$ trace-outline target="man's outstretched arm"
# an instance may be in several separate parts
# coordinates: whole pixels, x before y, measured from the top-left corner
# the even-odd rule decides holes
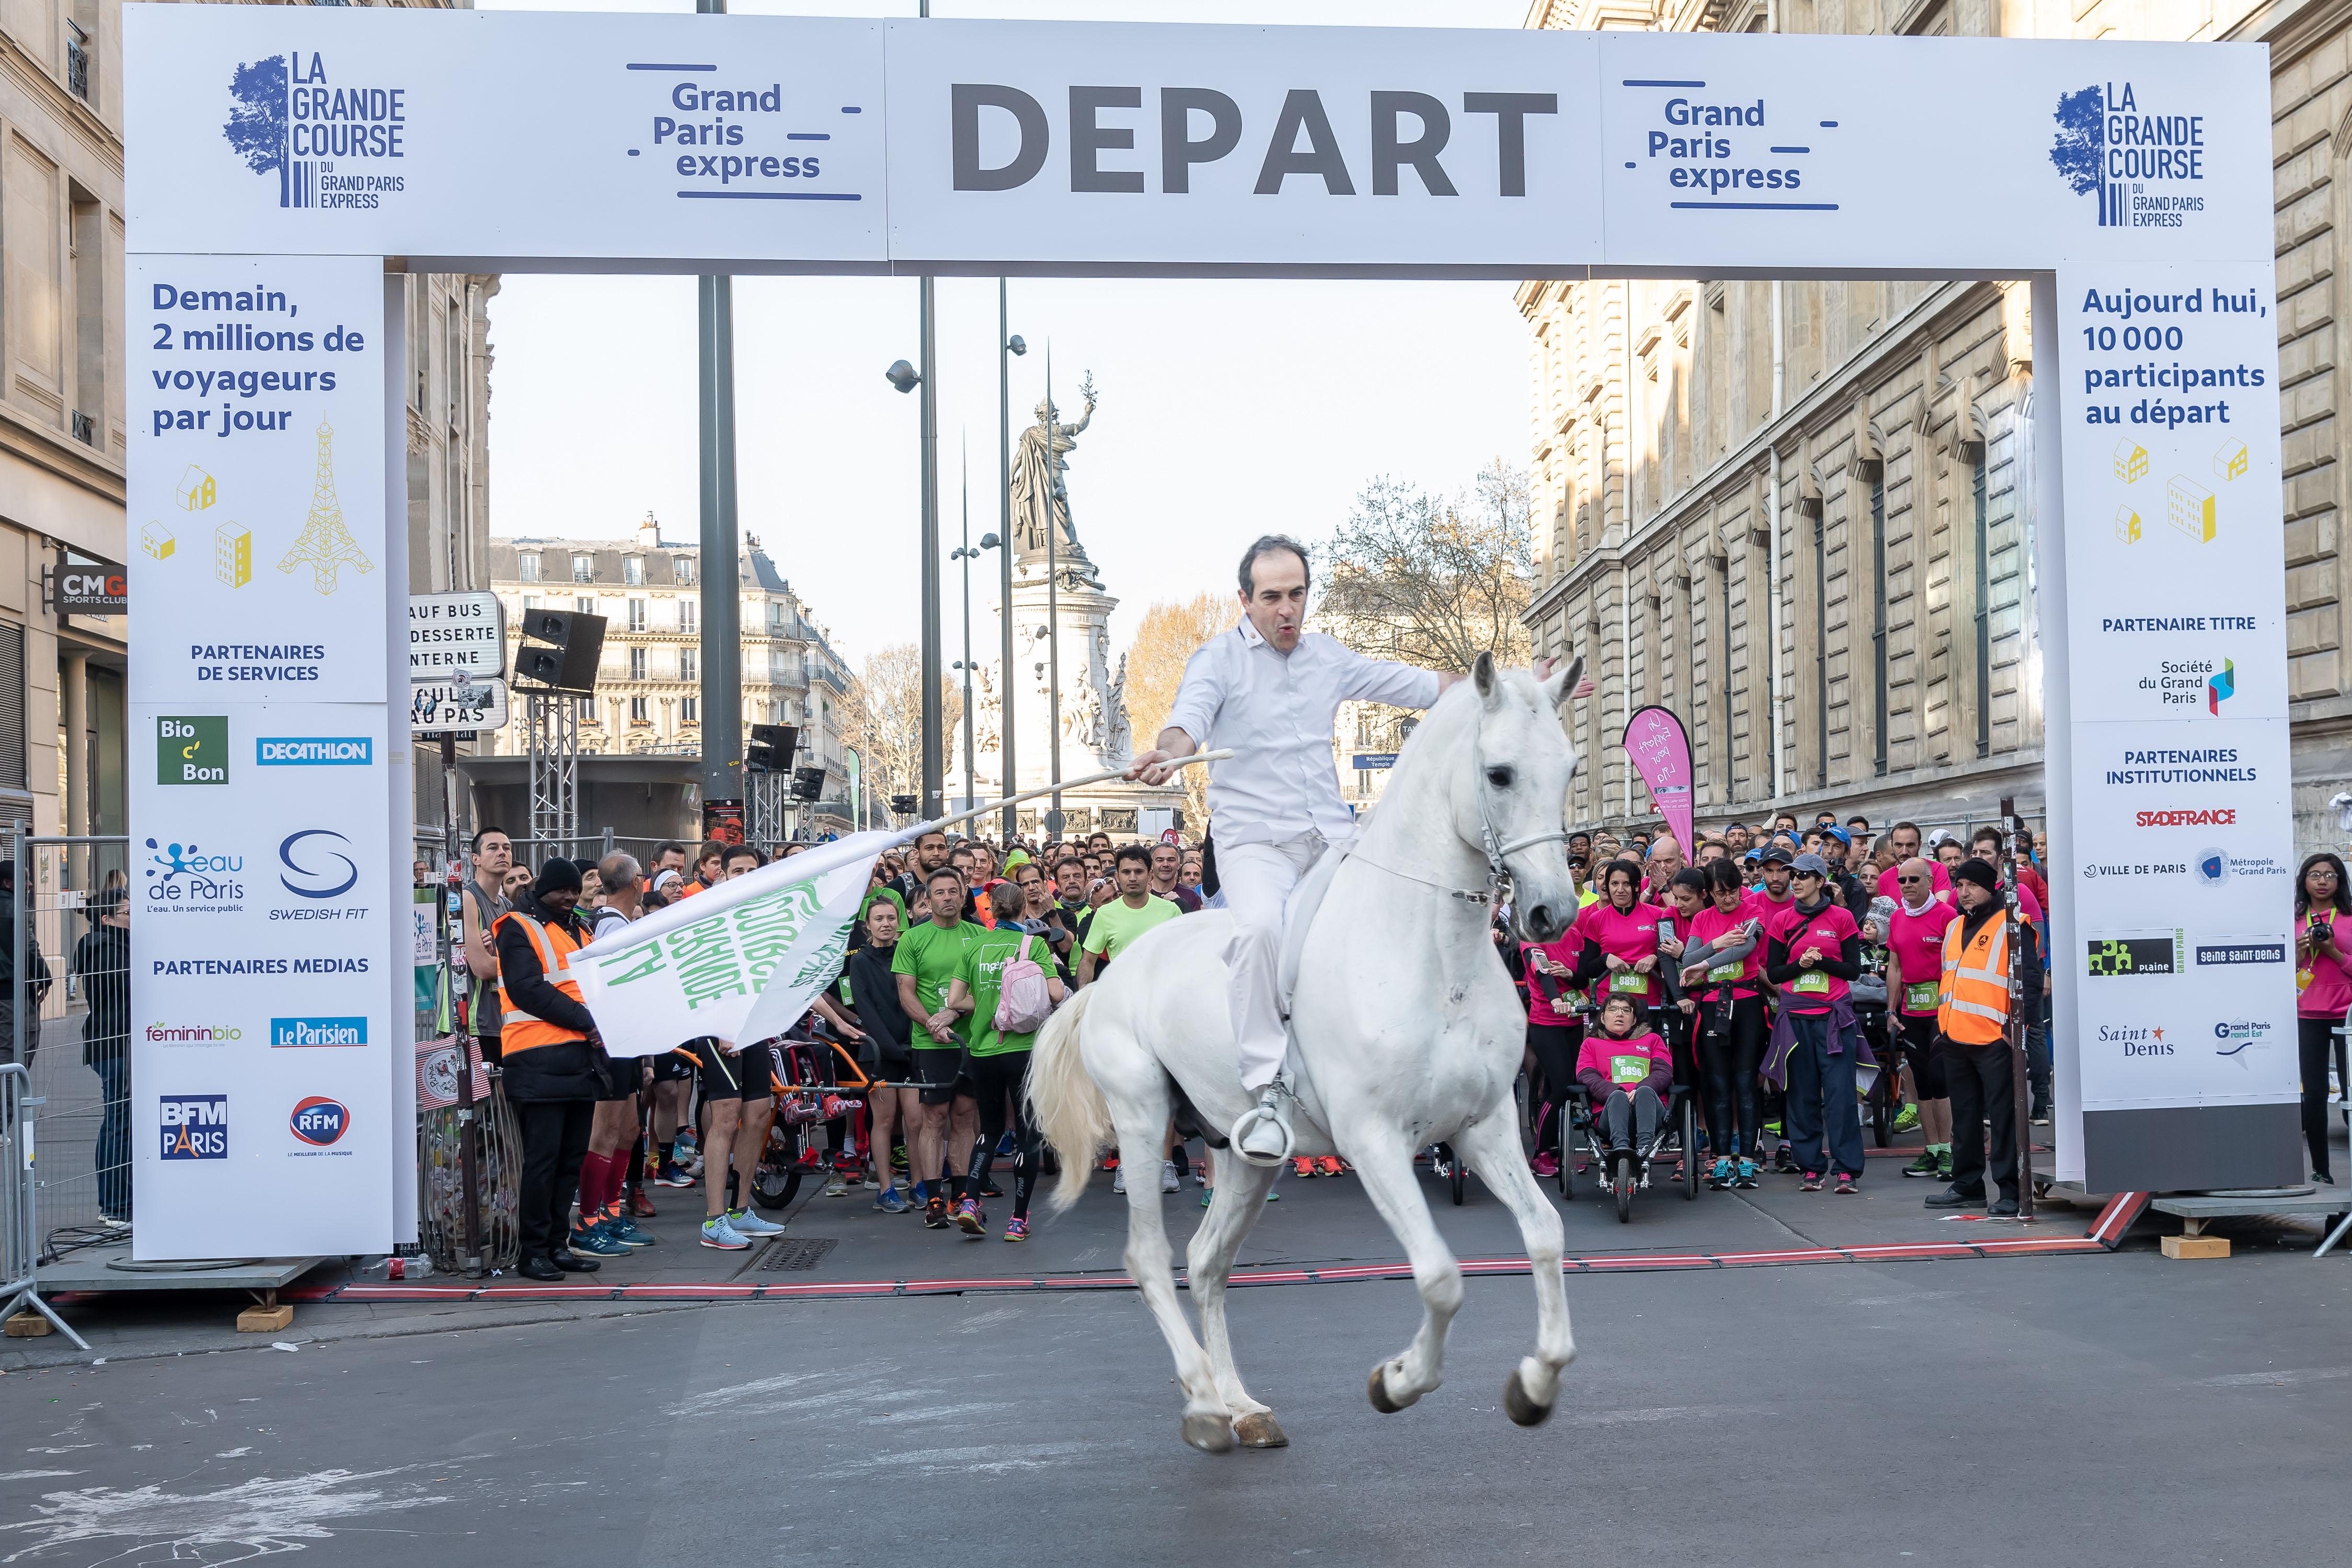
[[[1125,777],[1152,784],[1165,784],[1175,773],[1174,763],[1199,751],[1199,742],[1181,727],[1171,725],[1161,731],[1156,741],[1154,749],[1135,758]]]

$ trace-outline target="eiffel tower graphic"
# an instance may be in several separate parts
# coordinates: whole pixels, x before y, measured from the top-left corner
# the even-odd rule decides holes
[[[347,563],[363,574],[373,572],[373,563],[364,556],[347,530],[335,489],[331,458],[332,428],[323,421],[318,429],[317,464],[313,499],[304,531],[278,565],[281,573],[292,573],[299,564],[309,563],[313,573],[315,588],[322,596],[337,590],[339,568]]]

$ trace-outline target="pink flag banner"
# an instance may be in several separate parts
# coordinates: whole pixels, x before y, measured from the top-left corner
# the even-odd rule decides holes
[[[1660,812],[1679,841],[1687,858],[1694,851],[1694,837],[1692,752],[1686,731],[1679,719],[1666,708],[1651,706],[1637,710],[1628,721],[1622,743]]]

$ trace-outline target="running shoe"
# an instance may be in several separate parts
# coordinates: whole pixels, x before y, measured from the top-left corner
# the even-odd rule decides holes
[[[890,1168],[895,1172],[904,1173],[909,1169],[908,1153],[906,1145],[902,1142],[894,1144],[891,1150],[889,1161]]]
[[[637,1226],[627,1215],[614,1207],[606,1210],[598,1223],[608,1236],[626,1248],[641,1248],[656,1246],[657,1238]]]
[[[1839,1195],[1853,1195],[1857,1193],[1858,1177],[1843,1173],[1837,1173],[1833,1192]]]
[[[1529,1164],[1532,1173],[1540,1178],[1552,1179],[1557,1177],[1559,1170],[1559,1159],[1557,1155],[1548,1152],[1536,1154]]]
[[[1007,1242],[1018,1243],[1027,1240],[1029,1232],[1029,1223],[1026,1217],[1015,1215],[1008,1221],[1003,1233],[1003,1239]]]
[[[1939,1158],[1935,1152],[1923,1150],[1917,1159],[1900,1170],[1900,1175],[1908,1178],[1931,1177],[1937,1175],[1939,1169]]]
[[[575,1253],[600,1258],[626,1257],[632,1249],[610,1234],[600,1221],[583,1227],[575,1226],[570,1231],[568,1247]]]
[[[946,1228],[949,1224],[947,1201],[944,1195],[935,1194],[926,1201],[922,1224],[928,1228]]]
[[[1112,1150],[1102,1156],[1101,1168],[1108,1172],[1117,1172],[1120,1166],[1120,1160],[1118,1151]]]
[[[1005,1194],[992,1175],[983,1178],[979,1193],[982,1197],[1000,1197]]]
[[[954,1215],[955,1223],[966,1235],[976,1237],[983,1235],[986,1220],[985,1213],[978,1198],[967,1197],[957,1205]]]
[[[1293,1173],[1300,1179],[1311,1179],[1320,1174],[1317,1161],[1313,1157],[1297,1156],[1292,1159]]]
[[[1318,1159],[1318,1163],[1321,1174],[1331,1177],[1339,1177],[1346,1175],[1348,1167],[1336,1156],[1323,1156]]]
[[[1754,1161],[1744,1157],[1738,1160],[1735,1186],[1741,1189],[1755,1189],[1758,1185],[1759,1168]]]
[[[1269,1188],[1265,1201],[1268,1203],[1278,1201],[1280,1197],[1278,1188]]]
[[[913,1207],[894,1182],[883,1189],[873,1204],[874,1209],[891,1214],[904,1214]]]
[[[727,1250],[740,1250],[749,1248],[750,1241],[733,1229],[725,1215],[706,1220],[701,1228],[700,1244],[706,1247]]]
[[[1175,1162],[1171,1159],[1163,1161],[1160,1190],[1164,1194],[1174,1194],[1181,1190],[1181,1182]]]
[[[629,1213],[635,1218],[654,1218],[657,1212],[655,1206],[641,1187],[632,1187],[628,1192]]]
[[[845,1173],[837,1170],[829,1173],[824,1191],[825,1196],[837,1198],[848,1195],[848,1184]]]
[[[1823,1180],[1821,1173],[1812,1172],[1803,1172],[1800,1190],[1806,1193],[1817,1193],[1822,1190]]]
[[[1948,1150],[1938,1153],[1937,1177],[1948,1183],[1953,1179],[1953,1162],[1951,1152]]]
[[[1206,1208],[1210,1206],[1213,1198],[1213,1188],[1205,1184],[1201,1187],[1201,1206]]]
[[[1793,1154],[1789,1145],[1785,1142],[1775,1151],[1774,1168],[1778,1173],[1797,1173],[1799,1169],[1794,1160]]]
[[[1780,1121],[1771,1121],[1762,1123],[1763,1131],[1777,1138],[1782,1137],[1783,1124]]]
[[[663,1163],[654,1179],[656,1185],[673,1188],[687,1188],[693,1184],[694,1178],[674,1161]]]
[[[1126,1190],[1124,1167],[1114,1166],[1113,1173],[1112,1192],[1116,1194],[1125,1195]]]
[[[1717,1157],[1707,1179],[1710,1186],[1716,1190],[1727,1190],[1733,1185],[1736,1178],[1734,1163],[1729,1157]]]
[[[1906,1132],[1916,1129],[1919,1123],[1919,1110],[1916,1102],[1906,1102],[1892,1124],[1892,1131],[1895,1133]]]
[[[727,1217],[731,1227],[744,1237],[755,1239],[782,1234],[785,1227],[769,1221],[752,1213],[746,1207],[728,1211]]]
[[[1009,1127],[1001,1136],[995,1152],[997,1157],[1010,1158],[1017,1153],[1017,1142],[1015,1132]]]

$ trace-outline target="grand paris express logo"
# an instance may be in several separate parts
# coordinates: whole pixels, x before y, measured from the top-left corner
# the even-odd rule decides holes
[[[2204,209],[2202,188],[2209,149],[2204,115],[2178,112],[2177,106],[2143,102],[2135,84],[2128,80],[2084,87],[2061,95],[2053,117],[2058,127],[2049,158],[2059,174],[2076,194],[2096,196],[2097,226],[2178,228]]]
[[[405,190],[403,170],[410,125],[404,88],[362,83],[331,73],[322,53],[295,51],[238,65],[230,82],[231,109],[222,134],[252,173],[276,178],[278,206],[289,208],[374,208]]]

